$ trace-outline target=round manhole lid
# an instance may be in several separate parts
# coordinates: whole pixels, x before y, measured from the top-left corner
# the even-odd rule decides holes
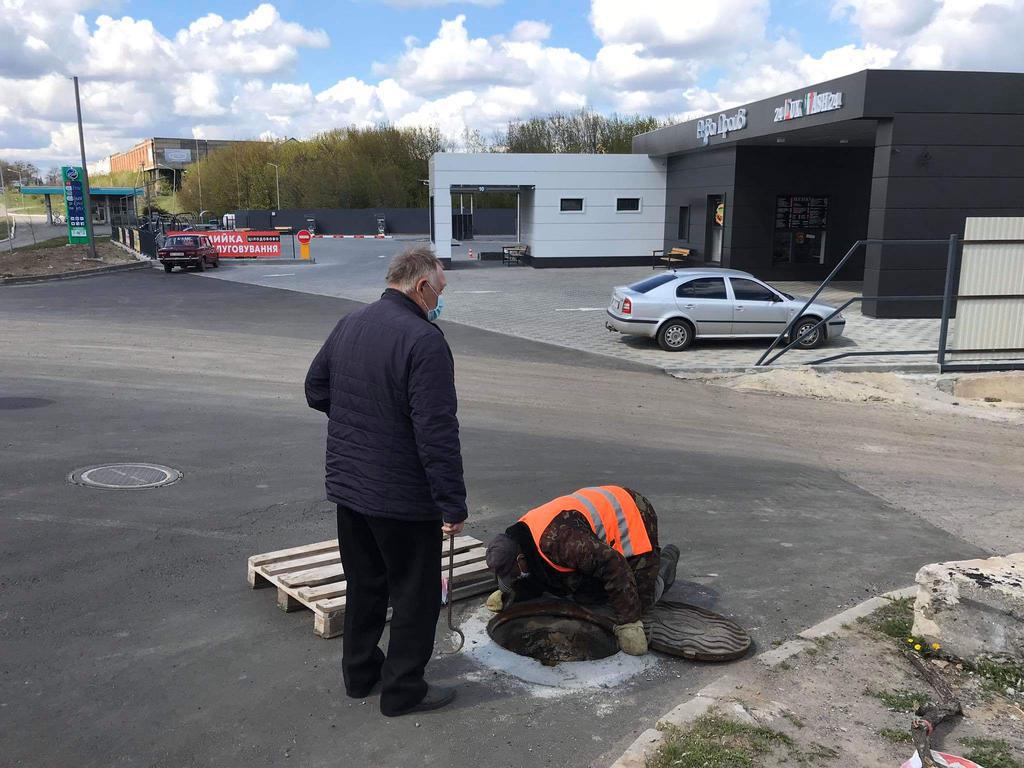
[[[115,490],[131,490],[153,488],[171,484],[183,477],[180,471],[161,465],[146,463],[117,463],[88,467],[76,470],[70,474],[69,481],[84,486]]]

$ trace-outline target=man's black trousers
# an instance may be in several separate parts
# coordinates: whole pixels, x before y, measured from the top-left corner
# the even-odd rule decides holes
[[[346,691],[351,697],[367,696],[378,679],[382,681],[380,708],[385,715],[398,714],[421,702],[427,691],[424,670],[432,655],[441,597],[440,564],[442,541],[439,521],[405,521],[362,515],[338,504],[337,515],[340,554],[347,580],[342,663]],[[387,658],[378,646],[385,624],[389,599],[393,609]]]

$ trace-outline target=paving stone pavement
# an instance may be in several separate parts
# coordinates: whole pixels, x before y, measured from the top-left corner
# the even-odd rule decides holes
[[[651,340],[609,332],[605,327],[605,312],[613,286],[627,284],[652,274],[649,267],[534,269],[468,259],[468,245],[479,251],[500,251],[500,240],[482,238],[454,250],[452,268],[447,273],[445,320],[488,330],[654,366],[673,372],[752,366],[768,344],[764,341],[697,341],[689,350],[679,353],[664,352]],[[322,240],[314,242],[315,265],[231,265],[203,276],[365,301],[375,300],[381,293],[389,257],[416,238],[387,241]],[[856,303],[844,312],[847,322],[845,335],[814,351],[789,351],[777,365],[794,365],[844,352],[936,349],[940,323],[934,319],[889,320],[865,317]],[[934,354],[896,357],[881,356],[845,358],[836,364],[910,364],[934,363]],[[823,298],[836,306],[860,291],[859,283],[843,283],[827,288]],[[776,282],[775,287],[795,295],[811,295],[816,283]]]

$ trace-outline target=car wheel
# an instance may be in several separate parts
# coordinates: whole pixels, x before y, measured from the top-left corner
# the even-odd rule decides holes
[[[694,336],[693,327],[684,319],[675,319],[667,322],[658,330],[657,341],[662,350],[673,352],[682,351],[686,349],[692,344]]]
[[[813,349],[821,345],[825,339],[824,326],[815,327],[820,322],[818,318],[809,317],[807,318],[802,318],[796,325],[793,331],[793,339],[799,339],[796,346],[802,349]],[[805,332],[810,332],[805,335],[801,338]]]
[[[217,258],[213,261],[212,265],[214,269],[219,268],[219,258]]]
[[[163,267],[165,272],[167,273],[171,273],[174,267],[170,264],[164,264]]]
[[[205,257],[200,257],[197,267],[197,270],[202,272],[206,270],[206,262]]]

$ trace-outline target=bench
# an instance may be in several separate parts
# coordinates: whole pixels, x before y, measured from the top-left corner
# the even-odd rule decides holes
[[[666,251],[666,249],[656,249],[652,251],[652,269],[656,269],[660,266],[663,268],[672,268],[677,265],[685,263],[691,255],[691,249],[674,247]]]
[[[513,263],[522,264],[523,257],[528,256],[529,246],[524,244],[502,246],[503,264],[510,267]]]

